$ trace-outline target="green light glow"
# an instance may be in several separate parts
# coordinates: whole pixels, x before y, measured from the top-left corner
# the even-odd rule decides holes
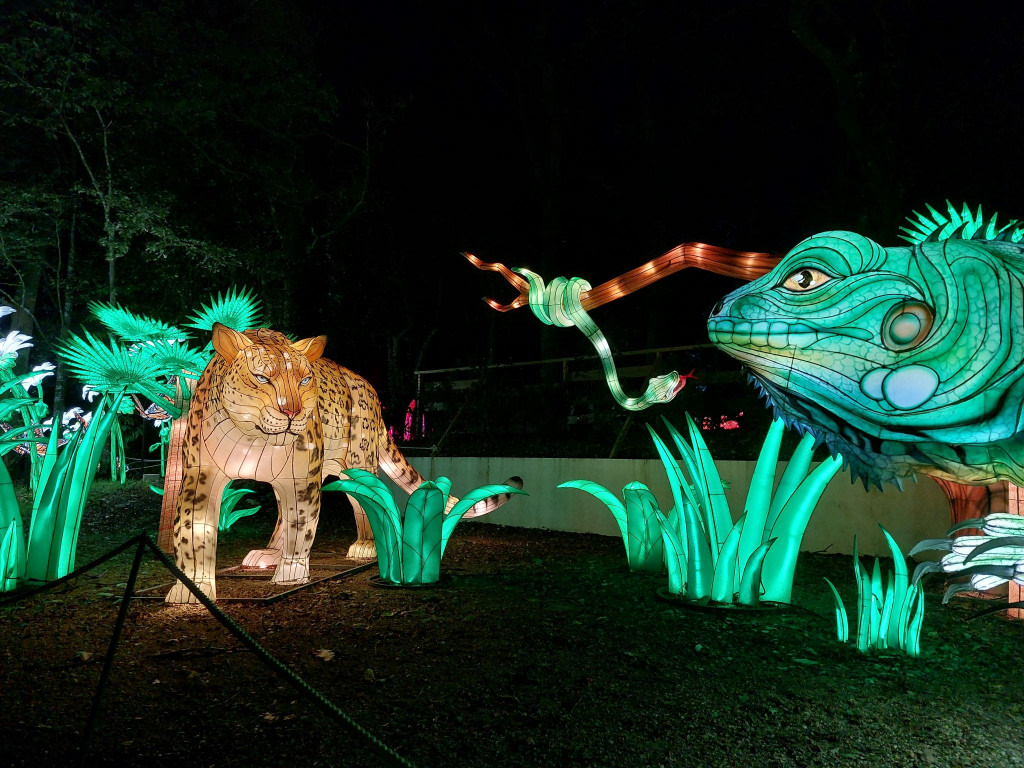
[[[117,416],[118,407],[123,396],[122,392],[113,396],[105,395],[99,401],[88,429],[74,432],[66,446],[58,452],[57,445],[59,430],[53,429],[42,465],[41,486],[35,497],[28,540],[26,571],[27,578],[40,581],[50,581],[61,577],[73,570],[79,530],[86,500],[95,474],[95,469]]]
[[[181,340],[190,338],[190,334],[183,330],[147,316],[134,313],[116,304],[93,302],[88,305],[88,310],[114,334],[127,342],[140,342],[173,339]]]
[[[657,519],[657,500],[644,483],[632,482],[623,487],[624,503],[605,487],[597,483],[585,480],[575,480],[560,484],[558,488],[575,488],[586,492],[605,503],[618,525],[626,551],[628,564],[631,570],[661,572],[665,571],[665,555],[663,539]]]
[[[733,524],[721,477],[694,421],[687,415],[689,444],[671,424],[664,420],[682,461],[678,463],[660,437],[648,427],[669,478],[675,505],[669,516],[659,515],[668,553],[669,591],[695,601],[735,602],[753,607],[761,600],[784,603],[790,601],[800,541],[820,496],[841,465],[841,457],[831,457],[809,472],[814,438],[804,435],[773,495],[773,489],[783,426],[780,420],[773,422],[760,452],[742,516]]]
[[[507,494],[525,494],[523,490],[507,485],[484,485],[466,494],[446,515],[445,511],[450,493],[451,481],[444,477],[422,483],[409,497],[404,514],[398,509],[393,496],[383,481],[371,472],[355,469],[345,469],[346,478],[323,486],[323,491],[341,491],[356,498],[365,511],[374,535],[381,578],[394,584],[419,585],[435,583],[440,579],[440,565],[451,534],[462,517],[477,503],[492,497]]]
[[[826,231],[798,243],[769,273],[727,295],[707,320],[710,341],[746,366],[752,379],[781,419],[814,433],[833,454],[842,454],[854,477],[879,486],[921,473],[951,481],[975,485],[1004,479],[1024,486],[1024,429],[1019,418],[1020,392],[1024,386],[1024,334],[1018,289],[1024,277],[1024,225],[1015,220],[1000,226],[996,217],[947,204],[945,214],[930,206],[902,229],[911,247],[887,247],[854,232]]]
[[[165,369],[153,355],[135,354],[111,339],[108,346],[85,331],[82,337],[70,333],[68,340],[58,347],[58,354],[64,359],[70,373],[89,385],[95,391],[107,394],[123,392],[127,394],[141,394],[156,402],[163,402],[167,399],[173,400],[175,391],[158,380],[178,372]]]
[[[170,339],[157,339],[134,345],[129,349],[130,354],[148,356],[156,366],[172,375],[184,375],[192,379],[198,379],[212,356],[210,353],[195,349],[181,342]]]
[[[809,471],[814,439],[805,434],[773,496],[772,492],[784,424],[777,420],[772,424],[758,459],[743,515],[734,524],[720,475],[696,424],[687,414],[689,443],[667,420],[663,420],[679,455],[678,461],[660,436],[647,426],[669,481],[674,506],[667,516],[660,510],[656,498],[644,484],[634,481],[623,488],[623,502],[602,485],[586,480],[576,480],[559,485],[586,491],[604,503],[615,518],[625,545],[629,565],[632,570],[668,571],[668,592],[691,602],[756,605],[762,600],[789,602],[799,546],[809,518],[824,489],[841,466],[841,458],[828,458],[813,471]]]
[[[229,481],[223,492],[218,523],[218,531],[228,531],[233,524],[242,518],[253,515],[262,508],[258,505],[252,508],[236,509],[237,504],[244,496],[253,492],[249,489],[239,489],[231,487],[233,481]]]
[[[950,202],[946,201],[948,216],[942,214],[930,205],[926,204],[930,215],[926,216],[916,211],[913,212],[917,220],[907,217],[911,227],[899,227],[906,234],[899,236],[904,240],[913,244],[951,239],[1005,241],[1016,243],[1024,239],[1024,226],[1018,226],[1020,220],[1012,219],[1001,227],[997,224],[998,212],[986,221],[980,205],[974,215],[965,202],[959,212]]]
[[[201,309],[194,315],[190,316],[185,326],[200,330],[211,331],[215,322],[240,332],[259,327],[261,323],[259,318],[260,302],[253,292],[246,288],[233,287],[222,294],[220,293],[207,304],[203,304]]]
[[[586,280],[576,277],[569,279],[559,277],[554,279],[546,286],[541,277],[527,269],[520,268],[511,270],[523,276],[529,282],[529,304],[532,311],[545,324],[563,327],[575,326],[581,330],[594,347],[600,358],[608,386],[615,400],[624,408],[635,411],[644,410],[652,405],[671,401],[680,387],[681,378],[676,371],[651,379],[645,392],[639,397],[630,397],[626,395],[619,382],[617,371],[607,340],[581,304],[579,295],[592,287]]]
[[[923,623],[924,605],[923,589],[909,580],[905,558],[895,541],[884,527],[880,526],[893,556],[895,573],[889,573],[883,585],[879,559],[875,558],[870,575],[860,562],[855,537],[853,558],[858,595],[857,649],[864,652],[874,649],[899,649],[914,657],[920,654],[920,634]],[[837,638],[841,642],[846,642],[849,635],[849,625],[845,607],[834,585],[825,578],[834,600]]]

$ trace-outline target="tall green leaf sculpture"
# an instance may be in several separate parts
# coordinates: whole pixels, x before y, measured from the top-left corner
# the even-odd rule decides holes
[[[628,564],[631,570],[659,572],[665,571],[665,551],[661,532],[657,520],[658,502],[647,486],[639,482],[632,482],[623,487],[621,502],[611,491],[598,483],[586,480],[574,480],[560,484],[558,488],[575,488],[589,493],[606,505],[616,521],[625,546]]]
[[[66,446],[57,452],[57,430],[52,431],[43,467],[41,491],[35,496],[29,537],[26,575],[30,580],[49,581],[62,577],[73,570],[82,515],[95,473],[95,469],[116,419],[123,392],[105,396],[99,401],[88,429],[75,432]]]
[[[920,637],[924,613],[924,595],[919,585],[909,581],[906,561],[896,542],[884,527],[880,526],[893,556],[895,573],[889,573],[884,585],[879,560],[875,558],[870,575],[860,562],[855,537],[853,558],[858,594],[857,604],[858,614],[856,645],[859,651],[890,649],[901,650],[914,657],[920,654]],[[838,641],[845,643],[848,639],[849,623],[845,607],[834,585],[825,577],[834,601]]]
[[[825,488],[841,465],[841,457],[827,459],[811,472],[810,467],[815,441],[805,433],[776,488],[775,477],[784,425],[777,419],[769,430],[755,468],[743,515],[734,524],[722,479],[695,422],[687,415],[689,443],[668,420],[663,420],[679,456],[678,461],[659,435],[647,426],[669,481],[674,506],[666,516],[648,487],[637,481],[624,486],[622,502],[603,485],[587,480],[573,480],[558,486],[583,490],[606,504],[616,521],[625,545],[631,570],[668,571],[668,592],[691,602],[757,606],[761,600],[784,603],[790,600],[800,542],[810,517]]]
[[[364,470],[346,469],[347,478],[323,486],[323,491],[341,491],[357,498],[367,515],[374,535],[381,578],[391,584],[413,586],[436,583],[440,577],[440,565],[450,537],[459,521],[475,504],[491,497],[506,494],[526,494],[513,486],[496,484],[482,486],[466,494],[446,516],[445,511],[450,493],[451,481],[445,477],[422,483],[409,497],[404,514],[398,509],[392,493],[376,475]]]
[[[841,466],[841,457],[829,457],[811,472],[810,466],[814,440],[804,435],[777,487],[774,482],[784,424],[778,420],[773,422],[759,455],[743,513],[734,523],[721,478],[697,426],[687,414],[689,443],[668,421],[664,421],[679,456],[677,461],[666,444],[652,428],[648,428],[668,476],[674,504],[670,514],[655,513],[663,535],[669,579],[668,592],[691,602],[757,606],[762,600],[779,603],[789,603],[799,546],[808,521],[824,489]]]

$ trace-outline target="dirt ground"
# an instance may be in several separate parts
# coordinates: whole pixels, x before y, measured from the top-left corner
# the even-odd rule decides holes
[[[469,523],[458,527],[442,566],[449,577],[438,589],[381,589],[370,584],[375,568],[323,582],[271,604],[222,600],[221,607],[265,648],[394,751],[418,766],[667,766],[1024,766],[1023,624],[997,615],[965,621],[985,604],[959,598],[941,607],[942,580],[929,583],[920,659],[896,654],[862,654],[835,641],[830,597],[820,578],[826,575],[839,587],[852,614],[855,589],[850,557],[802,554],[793,598],[804,610],[752,613],[694,611],[656,598],[662,578],[628,572],[621,542],[607,537],[546,532]],[[386,766],[384,754],[329,717],[261,663],[202,608],[167,607],[158,599],[133,599],[91,743],[83,744],[83,734],[132,559],[128,553],[56,590],[0,608],[0,764],[15,766],[85,765],[164,766]],[[83,522],[79,565],[156,522],[157,502],[137,487],[97,492]],[[328,501],[314,550],[318,575],[337,574],[355,530],[343,499]],[[220,566],[235,566],[250,548],[264,545],[273,521],[268,510],[221,535]],[[220,598],[275,595],[268,581],[225,572],[217,581]],[[166,573],[153,557],[145,559],[139,589],[168,584]],[[166,585],[139,594],[161,598]]]

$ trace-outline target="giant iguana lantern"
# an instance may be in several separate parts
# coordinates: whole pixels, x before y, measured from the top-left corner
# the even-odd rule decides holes
[[[502,272],[520,291],[519,299],[498,309],[578,298],[580,308],[591,308],[654,281],[685,265],[754,280],[717,304],[707,324],[712,342],[747,365],[752,378],[781,417],[802,431],[810,431],[848,462],[855,477],[880,485],[918,472],[961,483],[982,484],[1001,479],[1024,485],[1024,245],[1024,228],[1015,220],[1000,227],[994,217],[948,205],[948,217],[929,206],[929,215],[916,214],[904,236],[911,246],[886,248],[865,237],[849,232],[827,232],[804,240],[780,260],[767,254],[733,252],[701,244],[687,244],[592,291],[550,290],[542,299],[538,280],[524,281],[501,265],[476,265]],[[639,406],[672,399],[678,387]]]
[[[781,417],[799,429],[808,429],[848,461],[854,476],[879,485],[919,472],[960,483],[981,484],[1003,479],[1024,485],[1024,246],[1020,242],[1024,230],[1013,222],[999,229],[993,219],[949,207],[950,218],[930,208],[931,218],[918,214],[915,230],[905,229],[911,247],[885,247],[851,232],[826,232],[807,239],[791,250],[771,272],[730,294],[714,308],[707,325],[712,342],[747,365],[752,378]]]

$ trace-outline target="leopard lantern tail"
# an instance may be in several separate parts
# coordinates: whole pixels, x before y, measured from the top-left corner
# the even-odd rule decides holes
[[[387,430],[380,430],[379,435],[379,468],[406,493],[410,494],[424,482],[424,478],[408,461],[398,449]],[[503,505],[513,496],[510,492],[489,497],[478,502],[465,513],[464,518],[478,517],[488,514]],[[523,489],[523,479],[517,476],[513,476],[505,480],[503,484],[519,489]],[[445,512],[449,512],[460,500],[452,495],[448,501]]]

